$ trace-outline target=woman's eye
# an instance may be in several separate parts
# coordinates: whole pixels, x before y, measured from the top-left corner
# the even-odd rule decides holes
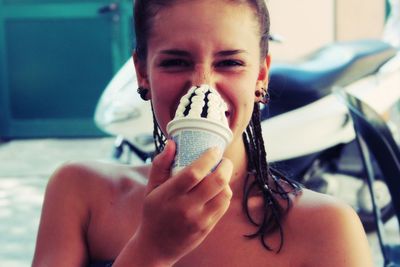
[[[167,67],[165,68],[172,67],[186,67],[190,66],[190,62],[186,61],[188,60],[178,59],[166,59],[168,60],[163,60],[159,65],[162,67]]]
[[[221,61],[216,64],[218,68],[219,67],[235,67],[244,66],[244,63],[242,61],[236,60],[225,60]]]

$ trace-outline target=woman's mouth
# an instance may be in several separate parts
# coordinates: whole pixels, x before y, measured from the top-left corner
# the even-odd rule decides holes
[[[228,108],[225,112],[225,116],[229,126],[231,128],[233,124],[233,110],[231,110]]]

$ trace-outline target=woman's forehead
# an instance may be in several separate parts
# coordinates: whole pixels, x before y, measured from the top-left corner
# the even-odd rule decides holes
[[[189,21],[194,21],[200,23],[207,23],[211,26],[215,26],[216,21],[220,22],[226,19],[235,19],[240,21],[250,19],[257,25],[258,21],[257,16],[254,16],[254,11],[251,6],[242,2],[218,0],[219,1],[211,0],[192,1],[180,1],[175,1],[175,4],[164,5],[157,10],[153,19],[153,26],[158,25],[162,25],[168,22],[177,22],[177,26],[184,26]]]
[[[189,1],[160,10],[154,18],[151,32],[150,39],[159,40],[164,42],[168,39],[178,42],[182,40],[203,38],[206,39],[218,37],[222,40],[229,42],[233,41],[239,37],[244,38],[256,39],[258,44],[259,34],[257,22],[250,7],[239,6],[236,4],[226,4],[230,2],[222,1],[223,2],[207,0],[197,2],[193,1]]]

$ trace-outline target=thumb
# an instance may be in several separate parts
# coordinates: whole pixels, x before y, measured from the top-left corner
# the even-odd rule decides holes
[[[146,192],[146,196],[157,187],[163,183],[170,177],[171,173],[171,168],[175,155],[176,145],[172,140],[168,140],[166,145],[161,153],[154,158],[151,168]]]

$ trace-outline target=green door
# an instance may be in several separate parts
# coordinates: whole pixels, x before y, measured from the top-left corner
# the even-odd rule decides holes
[[[132,1],[114,1],[44,0],[0,0],[0,138],[67,137],[98,136],[102,134],[92,121],[96,104],[102,92],[113,75],[130,55]]]

